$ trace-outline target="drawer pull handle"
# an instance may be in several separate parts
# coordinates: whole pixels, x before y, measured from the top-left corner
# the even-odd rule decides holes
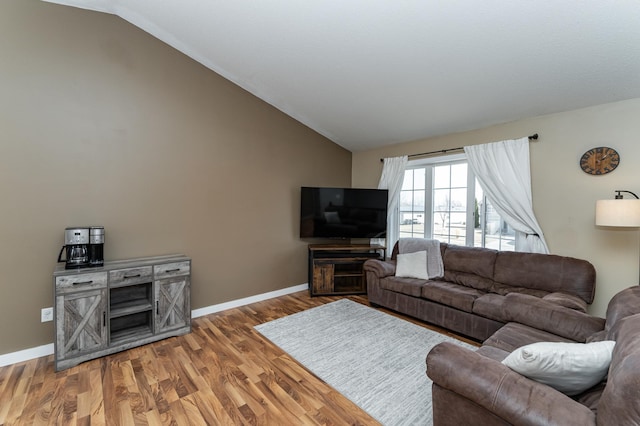
[[[135,274],[137,275],[133,275],[127,276],[126,275],[122,278],[126,279],[129,279],[141,277],[141,274]]]
[[[180,271],[180,268],[175,268],[177,269],[172,269],[164,271],[167,273],[177,272]]]
[[[73,282],[73,285],[78,285],[89,284],[93,283],[93,280],[88,280],[90,281],[83,281],[77,282]]]

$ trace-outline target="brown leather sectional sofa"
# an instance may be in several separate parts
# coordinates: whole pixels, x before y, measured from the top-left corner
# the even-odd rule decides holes
[[[552,425],[556,426],[621,425],[640,425],[640,286],[634,286],[620,292],[612,298],[607,309],[606,320],[562,307],[547,306],[547,302],[520,295],[509,296],[507,315],[514,319],[493,335],[475,352],[450,343],[442,343],[434,347],[427,356],[427,374],[433,380],[432,401],[434,425]],[[608,374],[605,380],[580,394],[570,397],[548,386],[522,376],[501,363],[506,356],[518,347],[537,342],[589,342],[611,340],[616,341]]]
[[[394,247],[390,260],[368,260],[364,265],[367,280],[368,298],[371,304],[382,306],[448,329],[483,342],[508,322],[503,310],[508,294],[512,293],[531,296],[586,312],[587,304],[592,303],[595,292],[595,269],[588,261],[568,257],[529,253],[503,252],[489,249],[451,245],[442,242],[440,246],[444,268],[444,276],[440,279],[429,280],[396,277],[395,272],[398,244]]]
[[[484,342],[476,352],[451,343],[440,343],[427,354],[427,373],[433,382],[432,404],[434,425],[640,425],[640,286],[634,286],[620,292],[610,301],[605,319],[586,314],[586,305],[593,300],[595,288],[595,270],[589,262],[561,256],[522,253],[511,253],[441,244],[445,272],[443,279],[423,280],[394,277],[397,245],[389,261],[368,260],[365,264],[370,302],[428,321]],[[577,395],[568,396],[551,387],[528,378],[512,370],[501,362],[514,350],[530,343],[544,342],[586,343],[606,340],[616,341],[607,377],[600,383]]]

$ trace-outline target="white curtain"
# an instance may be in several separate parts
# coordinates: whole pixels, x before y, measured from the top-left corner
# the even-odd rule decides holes
[[[464,150],[469,164],[491,204],[505,221],[516,231],[515,250],[522,252],[549,253],[543,234],[534,214],[532,201],[528,137],[519,139],[503,141],[480,145],[466,146]]]
[[[404,177],[405,168],[408,161],[408,155],[399,157],[385,158],[381,177],[379,182],[378,189],[388,189],[388,204],[387,223],[386,246],[388,251],[392,250],[393,246],[398,239],[399,227],[398,209],[399,197]]]

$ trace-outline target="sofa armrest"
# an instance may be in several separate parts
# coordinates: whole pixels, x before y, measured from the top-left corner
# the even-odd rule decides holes
[[[548,386],[529,379],[513,371],[501,363],[472,351],[449,342],[437,344],[427,355],[427,374],[434,383],[469,400],[511,424],[527,425],[595,425],[595,415],[590,409]],[[432,402],[435,409],[439,402],[435,398]],[[451,411],[456,407],[449,407]]]
[[[364,263],[363,268],[365,272],[373,272],[377,278],[383,278],[389,276],[394,276],[396,269],[396,261],[386,261],[375,259],[369,259]]]
[[[504,309],[505,319],[545,331],[579,342],[583,342],[594,333],[604,329],[605,319],[597,317],[562,306],[534,296],[517,293],[510,293],[505,296]]]

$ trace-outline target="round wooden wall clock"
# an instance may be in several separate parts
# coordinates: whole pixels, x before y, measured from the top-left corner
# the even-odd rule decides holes
[[[620,164],[620,157],[618,153],[615,149],[608,147],[595,147],[585,152],[580,160],[580,168],[586,173],[593,175],[603,175],[611,172]]]

